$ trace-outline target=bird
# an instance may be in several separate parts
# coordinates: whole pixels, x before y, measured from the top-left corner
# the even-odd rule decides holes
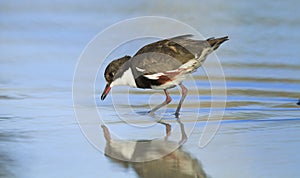
[[[201,40],[193,39],[193,35],[188,34],[160,40],[146,45],[141,48],[132,56],[126,55],[120,58],[114,60],[108,64],[104,72],[104,77],[107,83],[101,96],[101,100],[105,99],[112,87],[117,86],[129,86],[135,88],[161,90],[163,90],[166,97],[165,101],[150,110],[149,113],[153,113],[162,107],[170,103],[172,99],[169,94],[168,90],[177,86],[181,87],[181,98],[174,115],[178,116],[182,105],[186,97],[188,90],[182,83],[188,75],[196,71],[204,62],[209,54],[218,49],[221,44],[229,39],[228,36],[217,38],[212,37],[205,40]]]

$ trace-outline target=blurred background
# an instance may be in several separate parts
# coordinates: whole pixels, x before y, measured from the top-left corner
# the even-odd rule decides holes
[[[155,172],[155,167],[150,168],[146,166],[138,169],[136,165],[123,165],[106,157],[90,145],[81,132],[74,115],[72,103],[72,81],[77,61],[88,42],[97,34],[110,25],[128,18],[150,15],[174,18],[190,25],[206,37],[228,35],[230,40],[220,47],[217,52],[226,76],[228,100],[224,118],[218,133],[207,147],[201,149],[197,146],[200,132],[204,125],[199,117],[199,124],[182,149],[186,155],[201,172],[201,176],[206,175],[210,177],[299,177],[300,156],[298,149],[300,145],[300,125],[299,108],[296,104],[300,96],[300,33],[300,13],[298,9],[300,2],[296,0],[278,1],[263,1],[229,0],[203,1],[193,0],[184,2],[171,0],[163,1],[98,1],[94,0],[86,1],[81,0],[69,1],[7,1],[0,1],[0,49],[1,53],[0,64],[0,177],[148,177],[139,170],[149,170]],[[202,72],[194,74],[198,79],[198,85],[204,87],[199,91],[204,113],[209,108],[209,87]],[[197,110],[195,100],[188,100],[187,113]],[[142,104],[146,96],[142,91],[134,94],[138,100],[136,104]],[[169,108],[171,113],[176,106],[179,96],[177,96]],[[116,116],[109,108],[107,113],[112,119]],[[122,129],[122,124],[115,123],[110,126]],[[110,108],[108,100],[105,107]]]

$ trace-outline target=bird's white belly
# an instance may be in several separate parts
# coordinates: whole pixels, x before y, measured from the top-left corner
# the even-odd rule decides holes
[[[156,90],[160,90],[172,88],[176,86],[177,85],[178,85],[183,82],[186,78],[187,77],[186,74],[180,74],[182,75],[178,75],[170,81],[167,82],[163,84],[158,86],[156,85],[151,85],[151,88]]]

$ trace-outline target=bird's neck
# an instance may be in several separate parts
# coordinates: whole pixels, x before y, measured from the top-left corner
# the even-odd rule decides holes
[[[126,86],[137,87],[134,76],[132,72],[132,70],[130,67],[128,68],[123,72],[121,76],[116,79],[111,83],[111,87],[116,86]]]

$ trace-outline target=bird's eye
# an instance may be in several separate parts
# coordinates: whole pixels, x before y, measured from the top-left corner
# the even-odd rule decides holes
[[[109,75],[111,77],[115,76],[114,75],[114,72],[110,72]]]

